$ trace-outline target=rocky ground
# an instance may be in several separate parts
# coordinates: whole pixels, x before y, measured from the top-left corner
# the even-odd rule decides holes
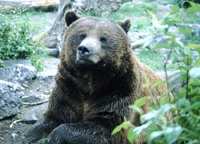
[[[59,62],[59,58],[53,58],[47,57],[44,62],[44,70],[41,72],[37,72],[35,68],[31,65],[29,60],[13,60],[5,61],[5,67],[0,68],[0,144],[23,144],[22,141],[27,130],[37,122],[42,119],[44,113],[47,107],[48,102],[48,98],[53,88],[54,84],[54,78],[57,71],[57,66]],[[173,71],[168,74],[176,76],[171,79],[171,83],[172,82],[171,86],[176,86],[180,83],[177,80],[179,76],[178,73]],[[200,77],[199,74],[197,74],[200,69],[194,69],[190,72],[192,76]],[[158,74],[164,77],[164,72],[159,70]],[[176,89],[178,87],[173,87]]]
[[[57,65],[60,61],[56,58],[47,58],[44,62],[44,71],[38,73],[32,65],[31,65],[29,60],[10,60],[5,62],[5,67],[0,69],[0,144],[22,144],[23,134],[35,123],[42,118],[43,113],[47,107],[48,98],[52,89],[54,85],[54,77],[56,73],[57,69]]]
[[[4,67],[0,69],[0,144],[23,144],[22,140],[27,130],[40,119],[42,118],[44,112],[47,107],[48,102],[48,98],[53,88],[54,84],[54,77],[57,71],[57,66],[59,62],[58,58],[47,57],[44,61],[44,69],[42,72],[38,72],[31,64],[30,60],[12,60],[4,61]],[[51,12],[42,13],[42,17],[39,12],[35,14],[30,14],[31,18],[30,19],[31,24],[35,27],[36,31],[33,31],[33,35],[37,35],[37,33],[42,33],[47,31],[53,23],[57,13],[58,12],[55,11]],[[3,3],[7,6],[7,2],[12,5],[14,1],[18,4],[31,4],[35,5],[40,2],[44,2],[48,1],[53,2],[58,2],[58,0],[49,0],[35,1],[34,0],[35,4],[30,3],[34,1],[27,0],[18,1],[10,0],[0,0],[0,9]],[[52,50],[51,50],[49,54],[54,56],[58,54]]]

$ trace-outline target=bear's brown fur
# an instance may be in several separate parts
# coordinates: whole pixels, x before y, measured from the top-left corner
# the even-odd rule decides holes
[[[69,27],[65,33],[63,48],[61,54],[61,62],[58,69],[58,73],[56,77],[56,85],[50,98],[48,109],[46,113],[44,122],[34,129],[40,131],[40,135],[52,133],[49,136],[49,144],[63,144],[67,143],[78,144],[127,144],[127,141],[123,134],[112,136],[111,134],[113,129],[118,125],[123,122],[124,118],[130,120],[137,125],[139,125],[138,119],[129,108],[136,98],[143,96],[149,96],[154,98],[159,96],[166,90],[165,86],[154,85],[160,78],[146,66],[139,61],[130,48],[129,42],[126,34],[131,24],[127,21],[118,25],[109,21],[95,18],[80,18],[72,12],[68,12],[66,18],[66,22]],[[98,62],[94,64],[76,64],[76,58],[77,48],[85,37],[100,37],[100,35],[104,35],[107,39],[100,38],[101,50],[106,54],[98,57]],[[80,41],[79,34],[83,32],[88,33]]]

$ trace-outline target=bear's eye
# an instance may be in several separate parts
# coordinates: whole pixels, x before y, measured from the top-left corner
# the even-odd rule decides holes
[[[100,41],[103,43],[107,42],[107,38],[103,36],[101,38],[100,36]]]
[[[79,36],[81,40],[85,39],[87,35],[85,33],[81,33]]]

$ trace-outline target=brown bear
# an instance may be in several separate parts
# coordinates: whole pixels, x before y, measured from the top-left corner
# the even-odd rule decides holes
[[[142,96],[150,96],[155,97],[161,95],[165,88],[160,86],[153,86],[160,78],[156,75],[146,66],[139,61],[133,53],[131,49],[127,34],[130,27],[130,21],[126,21],[120,24],[94,17],[86,17],[80,18],[73,12],[67,12],[65,19],[68,27],[65,32],[62,52],[61,53],[61,60],[56,78],[56,85],[52,93],[50,98],[47,112],[45,114],[45,118],[43,122],[35,127],[30,131],[29,136],[30,141],[35,141],[43,137],[48,136],[48,143],[51,144],[127,144],[126,134],[112,135],[112,131],[115,127],[123,122],[125,118],[137,125],[139,125],[138,117],[129,109],[129,105],[133,104],[135,99]],[[151,83],[149,87],[145,86],[147,82]]]

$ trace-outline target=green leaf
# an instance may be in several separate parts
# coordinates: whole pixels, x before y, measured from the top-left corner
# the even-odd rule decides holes
[[[153,143],[154,140],[162,136],[164,132],[162,131],[154,131],[156,132],[152,132],[150,135],[149,139],[149,143]]]
[[[132,143],[135,139],[136,141],[136,139],[138,136],[135,131],[131,128],[131,129],[128,130],[128,136],[127,137],[129,142]]]
[[[178,100],[177,99],[176,106],[177,104],[177,108],[183,109],[188,108],[190,108],[191,104],[190,104],[189,100],[185,99],[187,98],[182,98]]]
[[[188,48],[195,49],[199,51],[200,51],[200,44],[189,43],[187,46]]]
[[[161,105],[160,112],[162,114],[164,114],[170,111],[170,110],[175,108],[175,105],[171,104],[166,104],[162,106]]]
[[[141,115],[141,120],[142,122],[149,121],[158,117],[159,117],[159,110],[155,110],[148,112],[148,113],[143,115],[142,117]]]
[[[138,135],[140,135],[143,131],[144,133],[144,130],[148,128],[152,123],[151,121],[146,122],[148,123],[143,124],[140,126],[134,128],[133,131]]]
[[[173,108],[175,108],[175,106],[171,104],[167,104],[163,105],[157,110],[152,111],[142,116],[141,117],[142,122],[149,121],[154,119],[158,119],[160,117],[164,116],[164,114],[168,112]]]
[[[190,13],[194,14],[195,13],[199,12],[200,8],[200,5],[193,2],[190,2],[191,6],[191,7],[187,9],[187,12]]]
[[[156,28],[160,28],[162,26],[161,23],[156,15],[150,11],[147,11],[150,16],[151,16],[152,20],[152,25]]]
[[[161,106],[162,105],[169,103],[171,99],[172,99],[170,95],[165,95],[167,96],[163,95],[159,100]]]
[[[134,112],[141,114],[143,114],[143,110],[135,105],[132,105],[128,107],[131,108],[133,111]]]
[[[154,139],[156,139],[162,136],[164,136],[164,137],[167,142],[167,144],[173,144],[175,141],[176,143],[176,141],[178,137],[181,133],[182,132],[182,128],[181,127],[177,125],[178,126],[172,127],[168,127],[162,130],[163,131],[158,131],[152,132],[149,139],[150,143],[152,143]]]
[[[200,102],[195,102],[191,105],[191,109],[196,110],[200,110]]]
[[[177,127],[168,127],[168,128],[164,130],[164,134],[166,139],[168,143],[168,144],[172,144],[176,141],[178,137],[181,133],[182,132],[182,128],[179,126],[175,126]]]
[[[124,121],[123,123],[119,125],[115,128],[114,129],[112,132],[112,136],[113,135],[119,132],[123,129],[127,129],[131,126],[133,125],[128,121]]]
[[[145,96],[143,97],[142,97],[138,99],[134,102],[134,105],[140,108],[146,103],[147,103],[148,99],[149,98]]]

